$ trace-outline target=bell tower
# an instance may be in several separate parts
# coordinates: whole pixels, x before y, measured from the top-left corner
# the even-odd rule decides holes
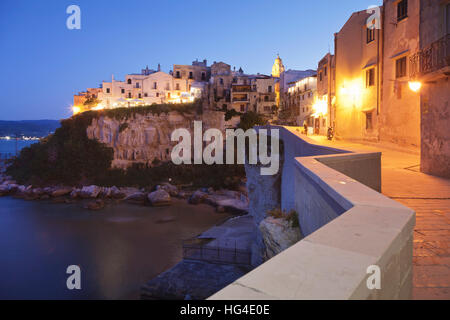
[[[279,56],[279,54],[277,54],[277,58],[276,58],[272,68],[272,77],[274,77],[279,78],[281,74],[282,73],[286,70],[285,69],[281,59]]]

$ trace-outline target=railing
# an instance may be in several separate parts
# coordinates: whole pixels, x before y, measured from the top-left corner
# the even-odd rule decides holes
[[[213,263],[224,264],[247,265],[251,265],[251,252],[248,250],[238,249],[236,242],[234,248],[215,246],[210,246],[202,244],[189,243],[189,241],[183,241],[183,259],[186,260],[204,261]]]
[[[449,44],[450,36],[449,34],[436,41],[432,43],[427,47],[418,52],[410,57],[410,77],[415,78],[437,71],[445,67],[450,65],[450,51]]]

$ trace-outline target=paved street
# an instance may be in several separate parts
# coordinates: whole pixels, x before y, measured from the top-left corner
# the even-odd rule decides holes
[[[389,197],[398,201],[416,211],[416,224],[414,238],[413,269],[413,299],[450,299],[450,180],[439,178],[421,173],[419,169],[420,158],[417,150],[404,150],[396,149],[387,144],[363,144],[341,141],[330,142],[322,137],[309,137],[323,144],[338,147],[356,149],[368,151],[382,151],[382,193]]]

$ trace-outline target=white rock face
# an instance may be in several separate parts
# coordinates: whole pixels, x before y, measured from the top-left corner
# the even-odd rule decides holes
[[[299,241],[302,237],[301,233],[299,228],[292,228],[290,224],[291,223],[284,219],[276,219],[272,217],[268,217],[262,221],[259,226],[265,246],[265,260],[270,259]]]
[[[203,129],[214,128],[224,131],[224,112],[208,112],[200,117],[193,114],[180,114],[177,112],[171,112],[167,114],[163,113],[159,115],[150,113],[145,115],[137,114],[128,119],[121,119],[119,120],[102,116],[95,118],[91,124],[87,129],[87,136],[91,139],[96,139],[114,149],[114,158],[112,166],[116,168],[128,168],[134,163],[142,163],[151,165],[154,160],[165,161],[171,161],[171,150],[178,142],[171,142],[171,135],[174,130],[180,128],[188,129],[192,136],[193,120],[203,121]]]

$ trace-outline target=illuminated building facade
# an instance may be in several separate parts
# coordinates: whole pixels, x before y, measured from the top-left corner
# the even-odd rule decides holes
[[[350,18],[335,36],[335,113],[333,117],[335,131],[337,138],[354,139],[360,139],[378,141],[378,126],[381,94],[380,77],[381,45],[381,35],[380,30],[368,29],[367,24],[370,14],[363,10],[352,14]]]
[[[195,61],[190,65],[174,65],[174,72],[168,73],[161,71],[159,64],[157,70],[152,70],[148,68],[142,70],[141,73],[126,75],[125,81],[121,81],[115,80],[113,75],[111,82],[102,81],[101,88],[96,89],[91,89],[74,96],[73,113],[79,113],[90,109],[95,110],[123,107],[130,107],[163,103],[180,103],[191,102],[195,99],[203,96],[209,76],[209,69],[206,65],[206,59],[202,62]],[[95,90],[95,97],[99,100],[98,104],[88,106],[84,104],[86,100],[85,96],[93,95]]]
[[[335,75],[335,56],[329,53],[321,59],[318,65],[317,74],[317,92],[318,100],[322,102],[322,108],[324,102],[326,105],[326,111],[324,114],[322,111],[322,116],[326,121],[326,127],[334,127],[333,119],[335,118]]]

